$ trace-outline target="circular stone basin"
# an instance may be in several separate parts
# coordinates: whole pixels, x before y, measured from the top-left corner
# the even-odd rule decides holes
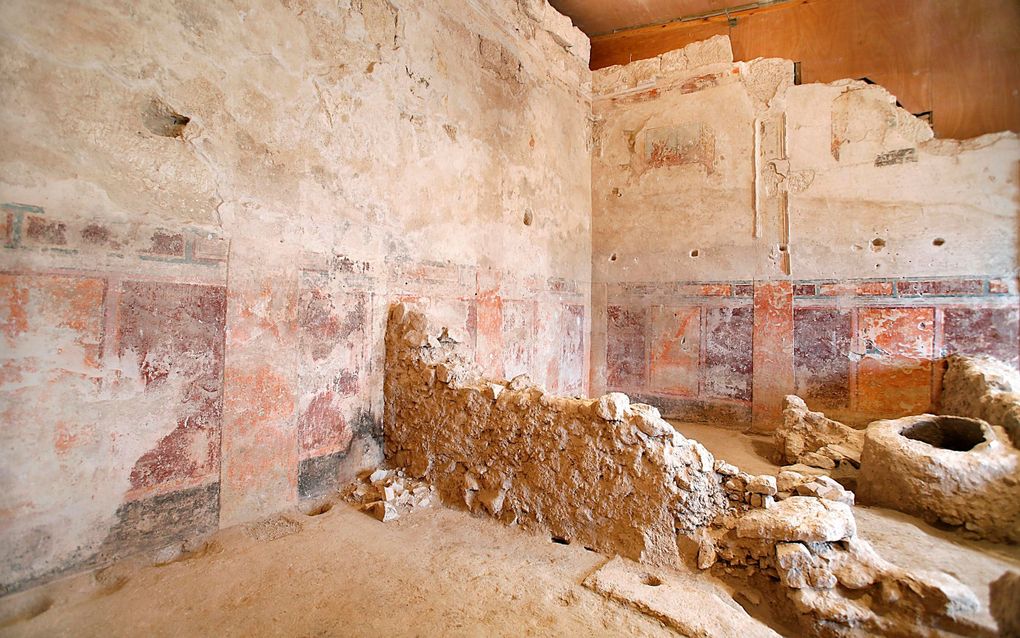
[[[900,431],[901,435],[909,439],[922,442],[937,448],[963,452],[968,451],[986,440],[982,425],[979,421],[960,417],[946,416],[933,416],[923,420],[915,421]]]
[[[859,503],[892,508],[922,517],[930,523],[965,528],[970,534],[998,542],[1020,542],[1020,453],[1010,445],[1002,443],[995,429],[984,421],[956,416],[924,414],[870,423],[865,433],[856,492]]]

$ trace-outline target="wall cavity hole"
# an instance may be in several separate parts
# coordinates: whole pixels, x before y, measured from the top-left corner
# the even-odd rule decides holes
[[[532,210],[527,210],[524,214],[523,219],[523,223],[527,226],[531,226],[533,222],[534,216]]]
[[[881,238],[874,238],[871,242],[871,246],[873,251],[878,251],[886,246],[886,241]]]
[[[642,584],[647,586],[656,587],[662,585],[662,580],[656,576],[651,574],[642,574],[641,580]]]
[[[942,238],[935,238],[932,242],[933,246],[939,247],[944,245],[946,241]]]
[[[184,129],[191,119],[178,113],[161,100],[153,98],[142,112],[142,122],[150,132],[160,136],[172,138],[183,137]]]
[[[699,257],[699,253],[700,254],[698,249],[694,249],[690,251],[690,256],[691,258],[695,258]]]
[[[619,256],[615,253],[612,253],[609,257],[609,261],[612,262],[613,262],[617,261],[618,257]]]
[[[327,501],[313,506],[312,508],[306,511],[306,515],[310,517],[318,516],[324,514],[328,512],[332,509],[333,505],[332,503]]]
[[[979,444],[985,441],[984,433],[979,423],[973,420],[957,417],[936,417],[931,419],[918,422],[902,430],[900,434],[909,439],[919,441],[938,448],[956,451],[969,451]]]
[[[571,543],[568,539],[561,537],[554,536],[550,538],[552,542],[557,544],[568,545]]]
[[[788,248],[789,247],[785,244],[780,244],[779,247],[779,251],[784,253],[787,252]]]

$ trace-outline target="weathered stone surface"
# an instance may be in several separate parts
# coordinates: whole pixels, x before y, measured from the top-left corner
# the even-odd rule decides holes
[[[776,494],[777,490],[777,486],[776,477],[765,475],[760,475],[752,478],[747,485],[747,491],[753,493],[771,496]]]
[[[933,396],[932,365],[943,351],[994,354],[1010,362],[1017,356],[1016,251],[1018,232],[1016,163],[1020,156],[1020,140],[1012,131],[965,141],[936,139],[927,122],[910,114],[881,86],[854,80],[794,85],[794,61],[774,58],[735,63],[714,55],[700,68],[689,67],[693,45],[652,58],[594,72],[592,191],[593,283],[603,296],[593,309],[594,322],[593,353],[608,363],[593,366],[593,392],[621,388],[659,406],[667,416],[684,420],[753,422],[756,429],[775,429],[781,422],[782,396],[795,392],[832,418],[851,425],[928,411]],[[717,323],[740,324],[749,292],[754,294],[753,324],[715,340]],[[682,225],[683,235],[661,231]]]
[[[819,476],[801,483],[794,488],[798,495],[807,496],[813,496],[829,500],[836,501],[849,505],[854,505],[855,499],[854,493],[846,490],[839,483],[827,476]]]
[[[864,432],[827,418],[822,413],[810,411],[804,401],[795,395],[789,395],[784,398],[783,422],[773,435],[782,460],[786,463],[799,463],[823,469],[833,469],[837,460],[845,460],[852,464],[859,464],[859,450],[863,447]]]
[[[947,368],[942,380],[942,389],[939,410],[942,414],[962,416],[981,419],[991,424],[1004,427],[1014,447],[1020,448],[1020,375],[1015,368],[990,357],[967,357],[959,355],[952,355],[947,358]]]
[[[400,516],[395,506],[388,501],[375,501],[365,506],[365,511],[381,522],[389,522],[398,519]]]
[[[622,393],[614,392],[602,396],[598,400],[596,406],[596,414],[601,418],[608,421],[619,421],[623,420],[630,405],[629,397]]]
[[[990,585],[990,610],[997,623],[1000,634],[1003,638],[1009,638],[1020,636],[1020,574],[1011,571],[1005,573]]]
[[[684,636],[695,638],[714,638],[722,636],[746,636],[750,638],[776,638],[780,636],[763,624],[752,619],[733,599],[721,585],[691,573],[662,569],[651,571],[645,566],[617,557],[608,562],[584,580],[585,586],[607,597],[631,606],[660,620]]]
[[[779,501],[770,509],[755,510],[747,513],[737,521],[737,533],[739,537],[781,541],[824,542],[838,541],[853,537],[856,533],[856,526],[852,512],[845,504],[808,497],[796,496]]]
[[[636,559],[648,565],[678,566],[682,562],[738,578],[776,574],[761,580],[763,593],[791,608],[807,634],[823,636],[885,633],[917,635],[959,613],[973,611],[974,595],[949,576],[906,573],[878,557],[856,534],[850,495],[829,478],[783,472],[783,488],[816,492],[818,497],[779,492],[775,476],[752,476],[716,459],[697,442],[684,438],[658,417],[654,408],[638,404],[622,407],[624,395],[613,400],[625,418],[611,421],[599,414],[599,401],[551,396],[531,387],[504,390],[494,403],[485,393],[488,383],[451,347],[410,347],[402,336],[421,322],[417,314],[397,306],[388,322],[385,388],[387,457],[412,476],[426,476],[445,503],[548,534],[554,538]],[[597,572],[587,583],[598,591],[632,604],[691,635],[729,635],[704,616],[676,603],[676,595],[646,597],[643,588],[656,588],[651,579],[640,587],[627,576],[602,578]],[[461,388],[429,383],[437,365],[447,366],[466,381]],[[662,435],[650,436],[638,424],[652,424]],[[714,623],[732,620],[715,615]]]
[[[1020,542],[1020,452],[1010,444],[1001,428],[993,427],[980,420],[927,414],[872,423],[867,430],[857,491],[862,503],[885,506],[920,516],[931,522],[963,526],[970,535],[1001,542]]]
[[[386,403],[386,456],[397,466],[407,467],[413,476],[426,476],[446,504],[488,514],[596,549],[654,563],[672,564],[679,560],[675,533],[692,534],[720,514],[725,501],[712,456],[699,443],[686,439],[647,408],[631,406],[625,394],[610,394],[597,401],[563,398],[548,399],[533,388],[505,389],[495,402],[482,394],[488,382],[459,361],[454,349],[411,348],[402,336],[413,328],[415,312],[393,311],[388,327],[385,391]],[[438,365],[454,368],[466,379],[463,387],[427,386],[428,371]],[[638,424],[652,424],[659,434],[648,437]]]
[[[675,432],[673,426],[666,421],[662,419],[658,409],[650,405],[639,403],[632,403],[629,408],[629,420],[641,431],[648,436],[657,437],[671,437]]]
[[[336,489],[360,467],[380,461],[383,343],[381,318],[391,297],[428,308],[459,341],[478,345],[477,359],[495,378],[525,372],[545,387],[582,391],[587,386],[590,277],[590,77],[587,38],[543,0],[453,3],[375,0],[231,4],[142,0],[125,4],[72,1],[61,6],[14,0],[0,6],[5,107],[0,134],[8,151],[0,161],[0,299],[4,472],[0,472],[4,517],[0,524],[0,591],[16,588],[156,543],[264,516]],[[503,301],[531,311],[529,322],[503,321]],[[405,335],[416,347],[430,344],[425,325]]]

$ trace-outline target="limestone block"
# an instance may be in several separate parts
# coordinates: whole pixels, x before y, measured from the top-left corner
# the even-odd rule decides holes
[[[390,522],[399,518],[399,513],[394,505],[386,501],[377,501],[367,505],[365,509],[368,513],[381,522]]]
[[[856,525],[850,508],[845,504],[808,497],[794,496],[778,502],[771,508],[750,511],[738,520],[736,529],[739,537],[784,541],[821,542],[843,540],[853,537],[856,533]]]
[[[714,464],[714,470],[722,476],[727,477],[735,476],[739,470],[736,466],[721,460],[717,460]]]
[[[637,427],[640,431],[649,436],[658,437],[664,437],[671,436],[676,433],[672,425],[662,419],[658,409],[650,405],[638,403],[630,404],[628,421]]]
[[[1013,446],[1020,448],[1020,382],[1020,373],[1010,366],[991,357],[966,357],[958,355],[947,356],[947,368],[943,378],[939,409],[940,413],[980,419],[1004,427]]]
[[[630,405],[629,397],[625,393],[613,392],[600,397],[596,405],[596,415],[607,421],[619,421],[623,420]]]
[[[760,475],[752,478],[747,485],[747,491],[757,494],[768,495],[775,495],[777,491],[777,486],[776,477],[768,475]]]
[[[836,466],[832,456],[841,449],[853,451],[860,450],[863,446],[864,432],[827,418],[821,412],[811,412],[801,398],[790,394],[784,398],[783,422],[773,435],[783,463],[798,463],[829,470]],[[851,452],[845,457],[859,464],[859,452]],[[819,453],[824,447],[830,451],[828,455]]]
[[[1020,574],[1013,572],[1007,572],[990,584],[990,612],[995,619],[1002,637],[1013,637],[1020,636]]]

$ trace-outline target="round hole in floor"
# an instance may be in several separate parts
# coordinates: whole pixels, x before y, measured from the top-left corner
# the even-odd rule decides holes
[[[885,240],[881,238],[875,238],[871,241],[871,245],[874,250],[878,250],[886,246]]]
[[[532,210],[527,210],[524,214],[523,219],[523,223],[527,226],[531,226],[533,222],[534,216]]]
[[[332,509],[333,505],[332,503],[327,501],[328,502],[321,503],[314,506],[310,509],[306,511],[306,515],[311,517],[318,516],[324,514],[328,512]]]
[[[662,585],[662,580],[658,577],[652,574],[643,574],[641,580],[642,584],[649,586],[656,587]]]
[[[697,258],[700,254],[698,249],[694,249],[690,251],[690,257],[693,258]]]
[[[919,441],[938,448],[956,451],[968,451],[986,440],[982,427],[977,421],[960,417],[944,416],[939,416],[917,422],[901,431],[901,435],[909,439]]]
[[[935,238],[932,242],[933,245],[937,247],[943,246],[945,244],[945,240],[942,238]]]
[[[617,261],[618,257],[619,256],[615,253],[612,253],[609,258],[610,263],[611,262],[613,262]]]

